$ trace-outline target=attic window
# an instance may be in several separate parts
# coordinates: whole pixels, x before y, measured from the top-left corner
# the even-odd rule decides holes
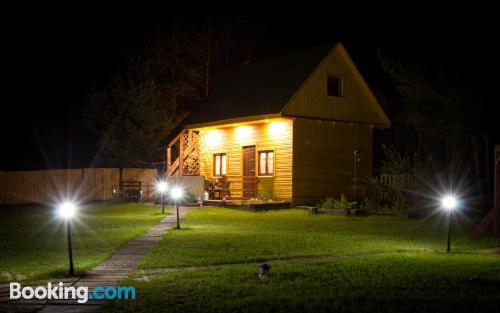
[[[342,91],[343,86],[342,82],[342,78],[338,76],[333,76],[329,75],[327,78],[327,95],[333,97],[342,97],[343,95],[343,89]]]

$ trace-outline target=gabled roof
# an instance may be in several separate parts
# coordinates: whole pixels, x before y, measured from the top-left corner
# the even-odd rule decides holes
[[[202,124],[238,118],[279,114],[293,95],[332,49],[332,44],[313,48],[292,53],[247,65],[242,65],[238,68],[215,89],[211,96],[186,117],[181,124],[182,126]]]
[[[180,127],[194,128],[285,116],[297,117],[322,118],[327,120],[352,121],[371,124],[381,128],[390,127],[390,121],[354,63],[341,43],[334,46],[330,45],[320,46],[288,54],[247,65],[242,65],[237,69],[221,84],[217,87],[209,98],[203,102],[180,123]],[[342,61],[353,80],[351,86],[358,86],[358,90],[351,90],[351,95],[342,100],[347,105],[321,106],[318,101],[308,104],[306,108],[297,110],[298,103],[295,99],[300,92],[304,93],[304,88],[313,77],[318,78],[321,72],[328,68],[332,58],[338,58]],[[353,95],[363,95],[365,100],[349,106],[347,101],[359,101]],[[321,114],[314,112],[315,108],[320,110]],[[332,113],[332,109],[339,112]],[[290,106],[295,104],[295,109]]]

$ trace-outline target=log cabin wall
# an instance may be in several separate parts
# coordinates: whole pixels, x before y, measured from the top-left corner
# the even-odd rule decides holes
[[[372,174],[373,153],[373,131],[370,125],[350,123],[342,123],[310,119],[296,118],[294,122],[293,133],[293,202],[297,204],[306,203],[312,204],[326,197],[338,197],[343,193],[348,197],[352,197],[354,177],[354,150],[358,150],[360,159],[357,165],[357,195],[362,195],[364,190],[361,179]]]
[[[246,146],[256,146],[256,166],[255,173],[258,175],[258,152],[271,150],[275,152],[274,176],[258,176],[259,183],[260,193],[274,193],[278,199],[290,200],[292,196],[292,143],[293,123],[292,119],[274,119],[267,122],[263,121],[256,123],[215,127],[199,129],[200,135],[200,174],[208,178],[214,177],[214,154],[223,153],[227,154],[227,176],[231,182],[230,189],[232,198],[239,198],[243,197],[242,188],[242,148]]]

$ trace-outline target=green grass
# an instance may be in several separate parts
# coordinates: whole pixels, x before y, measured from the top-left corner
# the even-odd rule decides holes
[[[229,263],[266,260],[276,258],[313,255],[371,253],[406,251],[444,251],[446,246],[446,219],[439,216],[430,219],[417,221],[401,217],[349,217],[337,215],[310,215],[304,210],[286,210],[255,213],[221,208],[191,209],[181,229],[169,232],[163,241],[156,245],[140,264],[141,268],[154,268]],[[470,233],[476,223],[462,217],[454,220],[452,238],[452,247],[454,251],[474,251],[488,253],[489,249],[497,244],[493,240],[486,238],[478,240],[471,238]]]
[[[131,279],[125,281],[124,285],[135,285],[137,292],[137,301],[122,300],[108,303],[103,307],[104,312],[309,312],[498,312],[500,308],[500,258],[486,254],[462,253],[451,254],[431,252],[405,252],[366,256],[355,256],[305,261],[292,261],[272,265],[267,283],[258,279],[255,265],[232,265],[216,270],[186,270],[158,275],[148,282],[141,282]]]
[[[55,216],[52,208],[33,205],[31,206],[20,206],[0,207],[0,283],[8,281],[8,275],[13,280],[18,280],[24,276],[30,281],[54,277],[60,277],[66,274],[68,267],[68,257],[66,235],[64,224]],[[109,202],[105,204],[94,203],[83,206],[78,217],[72,227],[75,268],[77,273],[85,272],[106,259],[125,242],[143,233],[159,220],[163,216],[157,207],[146,205]]]

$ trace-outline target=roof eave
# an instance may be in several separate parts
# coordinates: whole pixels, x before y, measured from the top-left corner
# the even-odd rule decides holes
[[[220,120],[202,123],[187,124],[182,126],[188,129],[196,129],[206,127],[218,126],[222,125],[238,123],[248,122],[268,119],[279,118],[283,116],[279,113],[274,113],[270,114],[267,114],[251,116],[247,116],[235,118]]]

